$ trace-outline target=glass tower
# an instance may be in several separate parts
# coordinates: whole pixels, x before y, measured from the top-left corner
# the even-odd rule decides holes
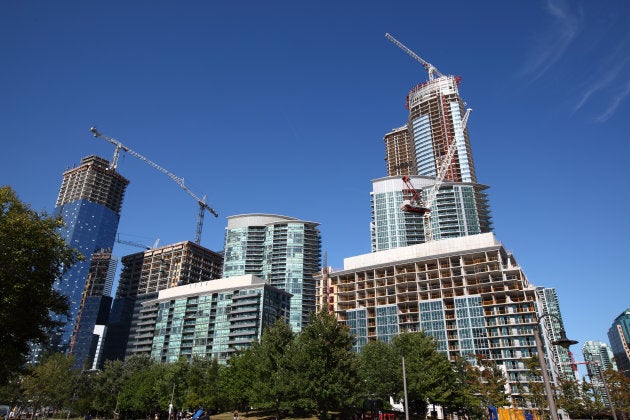
[[[407,105],[409,112],[408,129],[415,149],[417,169],[417,174],[427,176],[437,176],[437,170],[451,143],[455,140],[457,149],[453,158],[445,179],[456,182],[468,182],[477,183],[467,127],[462,128],[463,118],[465,114],[464,104],[459,95],[458,88],[460,78],[452,76],[443,76],[418,85],[411,89],[407,97]]]
[[[294,332],[299,332],[306,325],[309,315],[316,310],[314,275],[320,268],[321,246],[321,236],[316,223],[285,216],[265,214],[247,214],[228,217],[228,225],[226,229],[223,277],[227,278],[247,274],[252,274],[264,279],[277,288],[291,293],[290,324]]]
[[[185,241],[152,249],[122,257],[122,269],[108,324],[103,356],[105,360],[121,360],[133,354],[150,354],[153,336],[153,326],[156,322],[153,303],[160,291],[184,285],[199,283],[220,278],[223,261],[220,254],[189,241]]]
[[[586,341],[582,349],[582,351],[588,375],[591,383],[594,387],[596,391],[604,400],[606,405],[610,405],[607,390],[604,373],[608,369],[618,370],[610,347],[605,343],[597,341]]]
[[[492,226],[486,186],[478,184],[473,160],[468,129],[465,125],[465,105],[459,94],[460,77],[441,76],[413,87],[407,97],[408,120],[406,125],[392,130],[384,136],[386,152],[387,178],[373,180],[371,238],[373,252],[416,244],[425,242],[423,225],[426,220],[430,220],[434,240],[492,232]],[[414,189],[419,193],[425,204],[441,167],[443,177],[435,201],[431,205],[431,219],[424,219],[421,214],[401,210],[402,201],[410,199],[413,193],[401,179],[403,175],[408,176]],[[449,164],[445,165],[445,160],[453,144],[455,149]]]
[[[92,255],[88,277],[84,290],[72,337],[69,346],[69,353],[75,355],[75,366],[79,368],[94,369],[98,368],[103,340],[112,302],[111,293],[117,262],[111,255],[111,250],[102,250]]]
[[[561,338],[560,331],[564,329],[557,292],[554,288],[536,287],[536,292],[538,296],[538,315],[541,321],[541,331],[544,339],[548,342],[554,342]],[[568,350],[560,346],[550,346],[550,354],[548,354],[548,364],[550,367],[550,374],[554,381],[559,379],[568,380],[577,380],[576,373],[573,369],[571,356]],[[546,314],[551,316],[544,316]]]
[[[111,250],[114,245],[124,194],[129,181],[111,168],[107,160],[97,156],[89,156],[82,159],[79,166],[65,171],[54,211],[54,215],[61,215],[66,224],[60,232],[68,244],[85,256],[85,260],[78,262],[61,278],[56,281],[54,287],[68,297],[70,305],[69,315],[56,317],[65,325],[53,338],[52,342],[55,351],[64,352],[68,350],[74,331],[78,329],[77,323],[89,277],[94,254],[104,250]],[[76,336],[73,342],[73,348],[89,348],[92,344],[80,342],[83,338],[92,340],[92,334]],[[101,296],[107,291],[103,288]],[[78,359],[76,363],[83,363]]]
[[[611,347],[617,366],[618,370],[626,376],[630,377],[630,307],[620,314],[614,321],[608,332],[608,336]]]
[[[150,355],[153,359],[162,362],[176,362],[181,356],[190,359],[196,356],[201,357],[217,358],[220,363],[225,363],[233,353],[247,348],[260,339],[264,328],[271,327],[279,318],[288,321],[290,294],[270,285],[263,280],[251,275],[247,275],[160,290],[156,300],[147,306],[146,315],[155,319],[153,336]]]
[[[422,215],[417,213],[404,212],[401,208],[401,204],[405,198],[405,186],[400,177],[388,177],[372,180],[373,190],[371,194],[372,215],[371,226],[371,245],[372,252],[417,244],[425,242]],[[432,208],[432,228],[434,240],[472,235],[491,232],[492,228],[487,196],[485,191],[488,187],[479,184],[456,182],[444,182],[441,187]],[[434,182],[432,177],[411,176],[414,187],[421,189],[428,189]]]

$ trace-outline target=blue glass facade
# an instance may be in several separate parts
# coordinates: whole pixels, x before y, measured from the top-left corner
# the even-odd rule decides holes
[[[362,348],[368,341],[367,318],[367,310],[363,307],[358,309],[351,309],[346,312],[346,324],[354,337],[355,337],[355,341],[353,345],[353,350],[359,354]]]
[[[74,356],[77,367],[88,370],[94,368],[94,362],[97,355],[97,348],[99,341],[104,338],[95,331],[95,326],[99,325],[104,326],[107,324],[112,300],[112,296],[90,296],[85,299],[81,309],[81,315],[72,338],[71,352]]]
[[[630,307],[620,314],[614,321],[608,332],[608,336],[612,351],[614,355],[618,370],[630,378]]]
[[[389,342],[393,337],[399,333],[398,318],[398,310],[396,305],[385,305],[376,307],[376,335],[379,341]]]
[[[93,256],[103,250],[111,250],[114,245],[124,194],[128,181],[114,170],[109,168],[109,161],[94,155],[81,159],[81,165],[65,172],[56,205],[53,213],[62,217],[66,224],[59,232],[69,245],[79,251],[86,258],[74,266],[55,282],[54,287],[69,298],[70,308],[68,317],[62,316],[56,318],[65,325],[51,340],[56,351],[68,352],[71,340],[75,349],[86,349],[91,347],[91,343],[80,342],[88,337],[90,328],[86,324],[89,320],[96,321],[88,310],[82,325],[81,335],[73,337],[73,333],[79,331],[78,323],[84,291],[88,297],[108,295],[111,291],[104,286],[110,280],[105,276],[97,289],[87,284]],[[77,363],[83,363],[81,359],[77,357]],[[88,294],[87,287],[92,287]]]
[[[61,229],[61,234],[68,244],[77,249],[86,258],[76,264],[61,278],[55,282],[55,287],[69,297],[70,306],[69,317],[59,317],[60,320],[66,324],[58,343],[58,349],[64,351],[68,348],[73,331],[74,324],[80,309],[82,295],[87,281],[92,255],[102,249],[111,249],[114,245],[119,219],[119,215],[112,210],[102,205],[84,200],[79,200],[55,209],[55,214],[60,214],[66,223],[65,227]]]

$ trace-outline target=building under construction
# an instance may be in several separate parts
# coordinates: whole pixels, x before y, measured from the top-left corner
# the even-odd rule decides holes
[[[414,87],[407,96],[408,124],[388,133],[385,137],[388,177],[372,180],[371,223],[372,253],[346,258],[342,270],[326,269],[316,275],[318,309],[326,309],[348,326],[356,339],[355,348],[358,352],[369,341],[389,341],[394,336],[403,332],[423,331],[437,340],[439,350],[452,360],[463,356],[474,364],[477,356],[486,356],[504,370],[513,404],[526,407],[524,395],[530,393],[531,376],[524,360],[537,355],[536,334],[540,329],[552,379],[555,383],[567,371],[562,366],[569,353],[552,344],[562,329],[562,320],[555,290],[537,288],[530,283],[512,253],[507,251],[492,233],[488,200],[485,191],[488,187],[477,183],[466,122],[470,114],[458,93],[460,78],[441,74],[438,70],[387,34],[389,39],[422,64],[429,74],[429,80]],[[554,316],[554,321],[545,316],[546,312]]]
[[[425,229],[426,218],[421,214],[401,210],[401,204],[408,194],[400,177],[387,177],[372,180],[371,205],[371,251],[379,251],[426,242]],[[448,182],[441,184],[431,207],[432,216],[429,220],[431,227],[433,240],[445,239],[491,232],[492,224],[487,193],[488,186],[469,182]],[[435,183],[435,177],[419,176],[408,176],[426,200],[427,193]]]
[[[386,155],[385,159],[387,167],[387,176],[418,175],[414,145],[411,140],[411,136],[407,124],[391,131],[384,136],[384,140],[386,148]]]
[[[57,320],[64,324],[59,334],[51,339],[55,351],[64,352],[68,350],[72,338],[75,350],[80,347],[86,349],[92,346],[90,342],[81,343],[81,336],[91,341],[92,337],[88,330],[85,335],[72,337],[78,318],[91,269],[93,256],[98,254],[101,250],[113,248],[119,221],[124,194],[129,181],[114,170],[110,170],[109,160],[96,156],[89,156],[82,159],[80,165],[65,171],[54,210],[54,214],[62,217],[66,225],[60,229],[60,234],[71,247],[76,249],[87,258],[71,267],[63,276],[55,282],[55,288],[68,297],[70,306],[68,316],[57,316]],[[92,282],[90,287],[101,287],[99,282]],[[81,366],[84,361],[78,356],[75,361]]]
[[[342,270],[327,271],[327,290],[323,289],[322,274],[317,275],[319,308],[326,305],[356,338],[355,348],[358,352],[369,341],[378,340],[387,342],[395,335],[405,332],[423,331],[437,340],[439,351],[444,352],[452,362],[460,355],[474,362],[475,355],[485,356],[504,366],[512,397],[517,401],[527,388],[529,373],[523,360],[536,354],[535,335],[540,309],[535,288],[528,280],[516,260],[491,233],[436,241],[346,258]],[[558,370],[551,358],[551,368]],[[551,338],[544,336],[548,346]]]
[[[91,256],[89,272],[83,293],[78,314],[69,347],[69,353],[75,357],[75,367],[80,368],[91,368],[96,369],[100,363],[101,351],[112,302],[111,293],[117,264],[117,260],[111,255],[111,249],[98,251]]]
[[[467,126],[462,128],[465,111],[464,104],[459,94],[458,87],[461,78],[453,76],[443,76],[420,84],[411,89],[407,97],[407,106],[409,110],[408,127],[412,141],[415,145],[417,175],[432,176],[437,176],[437,171],[452,142],[456,143],[456,150],[445,175],[445,179],[455,182],[477,182],[475,173]]]
[[[145,316],[145,308],[142,303],[156,298],[161,290],[221,278],[223,259],[220,254],[189,241],[185,241],[174,244],[144,251],[126,256],[121,259],[123,266],[109,321],[105,352],[105,359],[124,359],[125,355],[150,351],[153,337],[154,318]]]

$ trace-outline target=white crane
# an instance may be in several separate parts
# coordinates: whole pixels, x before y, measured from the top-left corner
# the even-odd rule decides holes
[[[403,201],[401,207],[402,211],[422,214],[423,218],[424,238],[425,242],[429,242],[433,240],[433,234],[431,214],[431,208],[435,202],[440,188],[452,163],[454,155],[457,149],[456,135],[450,143],[446,154],[441,157],[441,161],[439,165],[436,178],[434,183],[427,192],[426,196],[426,200],[422,201],[419,194],[412,185],[409,177],[404,175],[402,179],[407,189],[411,191],[412,199]],[[471,109],[467,109],[464,116],[461,121],[460,128],[463,137]]]
[[[94,137],[99,137],[104,139],[115,146],[115,150],[112,162],[109,168],[114,170],[117,168],[119,153],[122,150],[141,160],[161,172],[165,174],[175,182],[194,199],[196,200],[199,205],[199,209],[195,239],[195,243],[199,244],[201,240],[201,236],[205,211],[206,210],[213,214],[215,217],[219,217],[216,211],[206,204],[206,196],[204,195],[201,199],[190,190],[184,183],[184,179],[179,177],[157,164],[114,139],[99,132],[94,126],[89,129],[93,133]]]
[[[429,77],[429,80],[433,80],[435,74],[439,77],[445,76],[435,67],[430,63],[420,57],[404,45],[391,35],[387,32],[384,36],[400,48],[413,58],[419,62],[420,62],[427,72]]]
[[[431,217],[431,208],[435,202],[441,185],[443,183],[448,170],[452,163],[457,147],[457,136],[453,136],[453,138],[449,145],[446,155],[442,156],[442,160],[438,169],[434,185],[432,185],[427,193],[427,198],[425,204],[428,211],[423,214],[423,222],[425,242],[429,242],[433,240],[433,233]],[[469,115],[470,115],[471,109],[467,109],[463,118],[462,117],[460,128],[462,137],[463,137]]]

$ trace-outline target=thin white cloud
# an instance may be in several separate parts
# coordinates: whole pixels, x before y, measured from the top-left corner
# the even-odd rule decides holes
[[[604,76],[599,76],[599,72],[596,82],[586,89],[581,98],[573,108],[573,112],[578,111],[588,100],[591,96],[597,92],[606,88],[610,84],[611,84],[618,75],[623,67],[625,66],[625,63],[620,63],[612,69]]]
[[[615,112],[619,105],[630,93],[630,80],[625,85],[624,89],[617,94],[613,99],[611,103],[607,109],[601,114],[595,118],[595,122],[604,122],[610,118]]]
[[[548,0],[545,9],[555,20],[552,30],[547,33],[541,41],[541,49],[537,52],[535,57],[524,67],[524,75],[532,75],[534,80],[540,77],[561,58],[579,32],[579,20],[577,16],[570,13],[563,0]]]

